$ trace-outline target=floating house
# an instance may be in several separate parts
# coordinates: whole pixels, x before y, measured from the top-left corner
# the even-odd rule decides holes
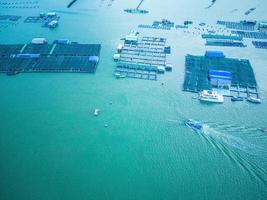
[[[267,34],[267,21],[263,22],[259,22],[258,28],[260,32],[266,32]]]
[[[219,70],[209,70],[208,73],[208,78],[212,86],[222,88],[230,88],[231,84],[232,76],[231,72]]]

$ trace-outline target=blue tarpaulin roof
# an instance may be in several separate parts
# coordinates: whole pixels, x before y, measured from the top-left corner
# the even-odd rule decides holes
[[[209,79],[213,84],[216,83],[216,85],[227,85],[231,84],[232,76],[231,72],[225,71],[209,70]]]
[[[232,79],[232,75],[231,72],[226,71],[210,70],[209,71],[209,78],[219,79],[230,80]]]
[[[208,57],[225,57],[223,52],[219,51],[206,51],[205,56]]]

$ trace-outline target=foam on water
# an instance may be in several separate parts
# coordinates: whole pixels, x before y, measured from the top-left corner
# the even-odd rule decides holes
[[[211,145],[216,149],[220,151],[225,156],[235,163],[253,177],[258,179],[265,185],[267,185],[267,181],[265,177],[267,176],[267,171],[258,165],[259,164],[254,163],[252,159],[250,159],[251,156],[260,158],[262,155],[266,154],[266,149],[260,145],[247,141],[240,136],[236,135],[233,135],[233,132],[228,132],[228,129],[221,129],[224,127],[219,125],[217,129],[207,124],[204,124],[200,135]],[[246,127],[234,127],[234,130],[238,131],[244,134],[248,130],[256,132],[258,129],[254,128],[250,128],[246,131]],[[261,141],[265,137],[258,137]],[[245,130],[245,132],[242,131]]]

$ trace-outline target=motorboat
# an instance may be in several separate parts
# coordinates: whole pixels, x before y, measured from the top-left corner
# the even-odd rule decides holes
[[[126,75],[122,75],[122,74],[118,72],[119,73],[116,73],[114,74],[117,79],[124,78],[126,78]]]
[[[203,128],[203,124],[197,121],[190,119],[186,120],[184,121],[186,122],[184,122],[186,126],[189,126],[187,127],[191,128],[196,131],[201,131]]]
[[[260,98],[257,98],[249,96],[247,99],[247,101],[252,102],[250,103],[261,104],[262,102]]]
[[[209,102],[218,103],[222,103],[224,102],[224,98],[223,95],[219,94],[218,93],[216,90],[203,90],[203,91],[199,93],[199,100],[202,101]]]
[[[232,98],[231,96],[231,101],[243,101],[245,99],[243,97],[239,96],[233,96]]]

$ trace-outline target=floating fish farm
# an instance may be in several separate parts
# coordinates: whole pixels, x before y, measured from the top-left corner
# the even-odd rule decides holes
[[[232,47],[246,47],[246,45],[244,45],[242,41],[243,39],[241,36],[237,35],[226,35],[208,34],[202,34],[202,38],[205,39],[206,39],[206,46],[215,46]]]
[[[256,27],[257,22],[255,21],[244,21],[246,20],[238,22],[222,21],[218,20],[220,21],[217,21],[217,24],[226,26],[226,28],[233,29],[249,31],[254,31]]]
[[[22,16],[8,15],[0,15],[0,20],[16,21],[18,21],[21,17]]]
[[[256,41],[252,41],[252,43],[255,47],[256,48],[267,49],[267,42]]]
[[[28,72],[74,72],[95,73],[97,65],[99,61],[99,57],[101,48],[101,44],[89,44],[67,43],[65,44],[56,42],[53,44],[20,44],[0,45],[0,73],[5,73],[9,75],[14,75],[19,73]]]
[[[31,16],[27,17],[24,21],[24,23],[41,23],[43,27],[54,28],[58,25],[58,22],[60,18],[60,16],[58,16],[55,12],[51,12],[46,14],[41,12],[39,16]]]
[[[213,39],[228,40],[233,40],[242,41],[243,39],[241,36],[237,35],[225,35],[209,34],[202,34],[202,38],[205,39]]]
[[[114,75],[118,78],[126,78],[124,77],[133,78],[143,79],[150,80],[157,80],[157,73],[165,73],[165,71],[172,71],[172,65],[166,63],[166,55],[171,53],[171,47],[166,46],[166,38],[150,37],[143,37],[139,38],[137,32],[133,32],[126,37],[123,45],[121,44],[119,45],[117,50],[118,52],[114,55],[114,59],[117,63]]]
[[[39,8],[39,2],[37,1],[10,1],[12,2],[8,1],[1,1],[0,4],[0,8],[3,9],[34,9]]]
[[[171,30],[174,26],[175,23],[170,21],[166,19],[162,19],[161,21],[154,21],[152,25],[147,25],[141,24],[137,27],[142,28],[158,29],[168,30]]]
[[[226,58],[222,52],[206,52],[205,56],[201,56],[187,55],[185,58],[185,73],[183,87],[183,91],[195,92],[199,92],[205,90],[211,90],[214,86],[209,79],[209,70],[225,71],[231,73],[231,82],[228,89],[228,96],[234,96],[238,93],[239,97],[242,93],[247,97],[253,95],[259,97],[257,86],[257,84],[253,70],[249,60],[242,60],[230,58]]]
[[[207,40],[205,45],[208,46],[215,46],[230,47],[245,47],[247,46],[243,44],[243,42],[226,41],[211,40]]]
[[[257,32],[241,31],[231,31],[232,34],[236,34],[240,36],[241,37],[245,38],[260,39],[267,39],[267,33],[263,32]]]
[[[137,6],[136,8],[124,9],[125,12],[133,14],[145,14],[149,13],[149,11],[141,9],[140,8],[140,7],[144,1],[145,0],[141,0]]]

